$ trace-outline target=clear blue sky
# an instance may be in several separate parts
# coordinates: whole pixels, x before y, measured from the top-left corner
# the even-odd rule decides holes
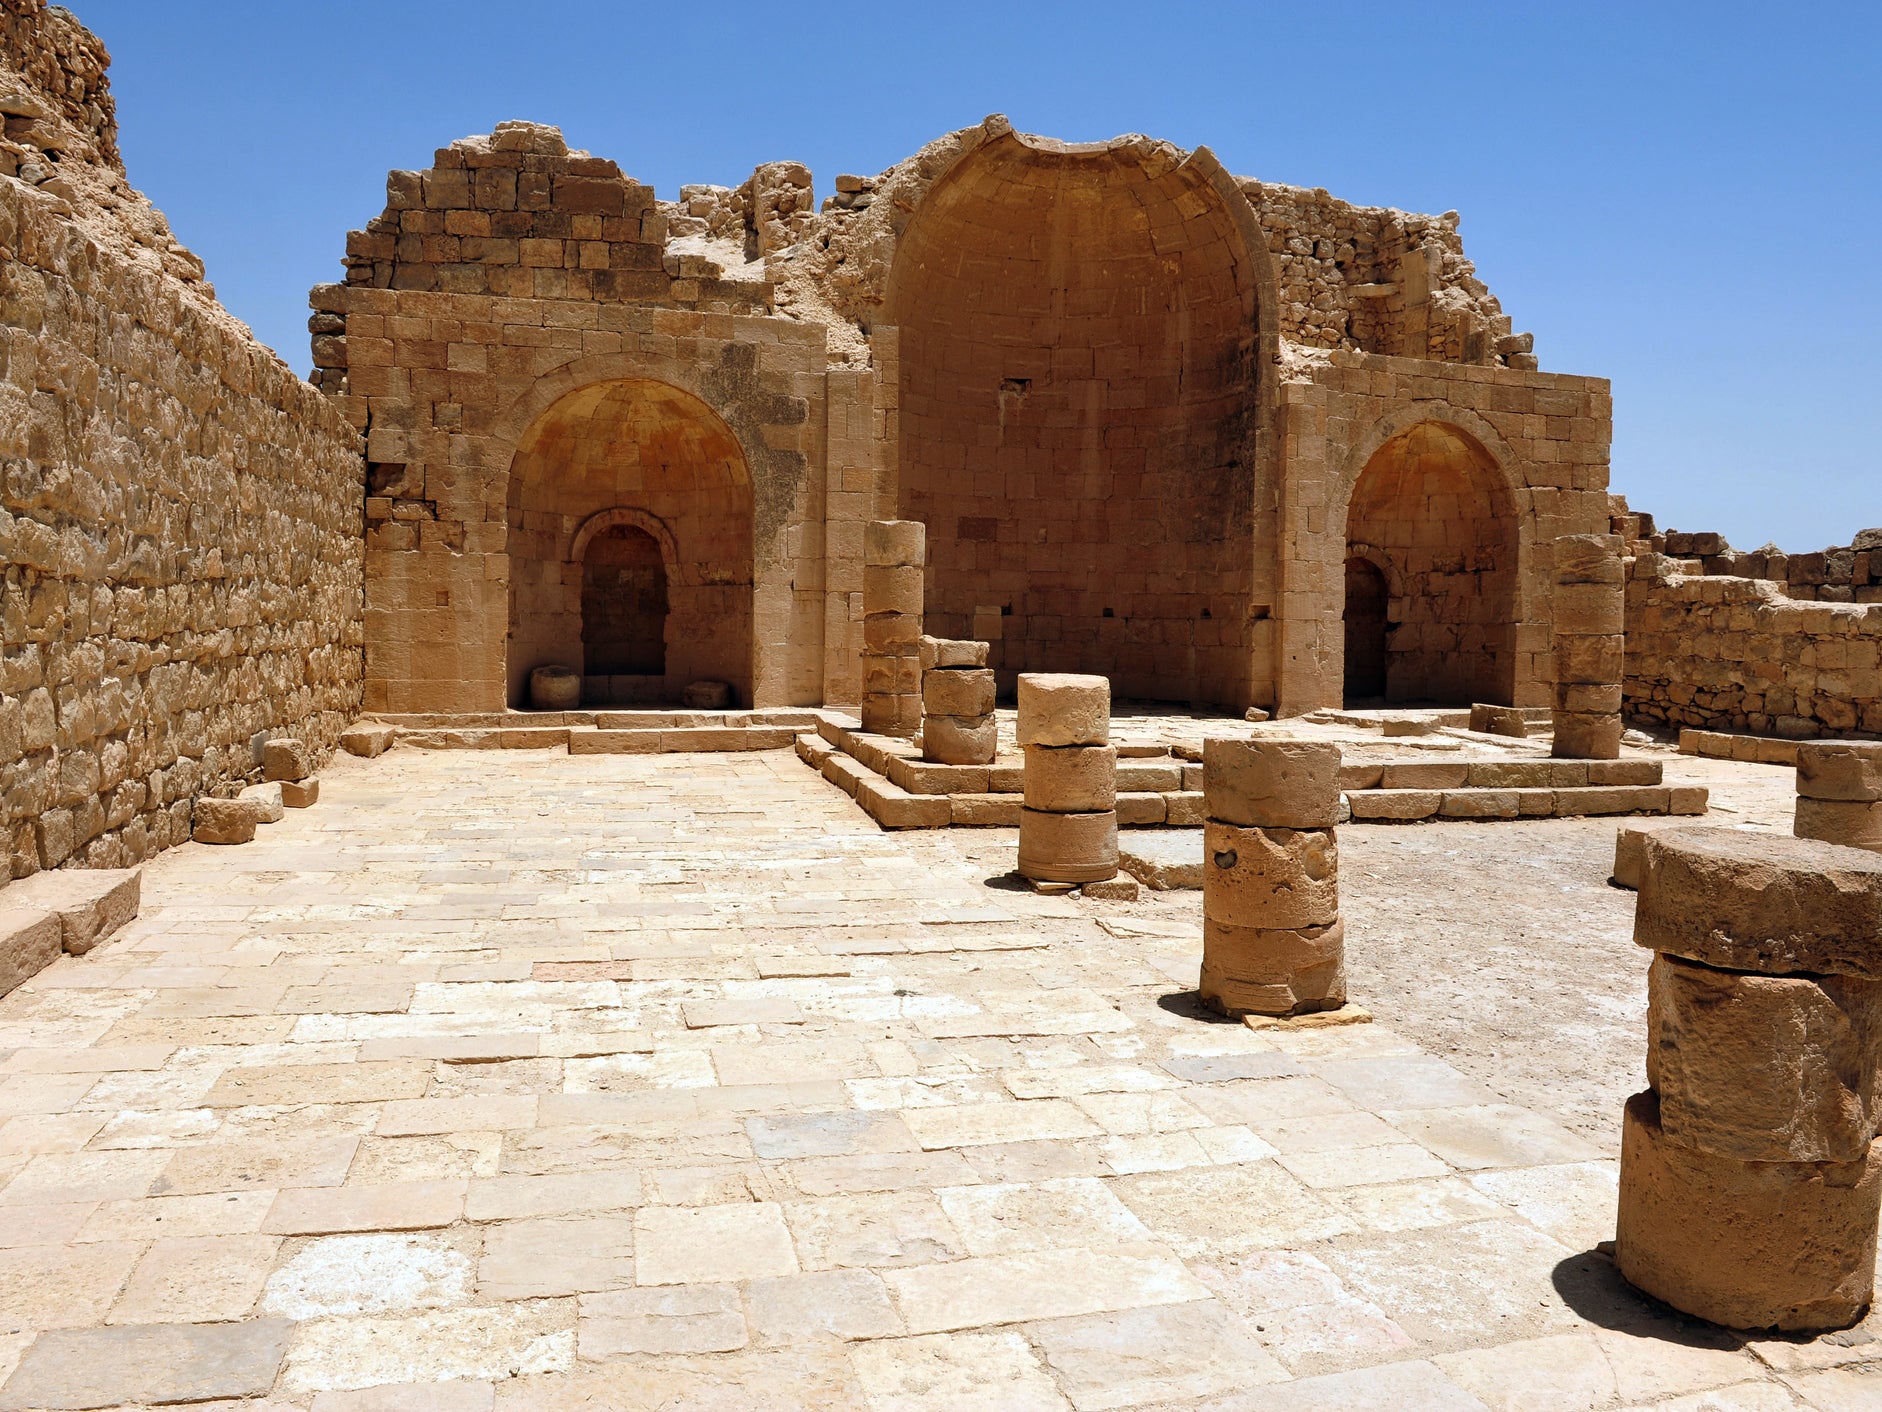
[[[1466,249],[1550,370],[1610,376],[1617,400],[1612,487],[1675,528],[1722,530],[1739,547],[1823,548],[1882,517],[1882,6],[1870,3],[1498,3],[980,4],[515,3],[325,0],[70,0],[110,47],[128,172],[203,258],[225,304],[301,371],[308,367],[305,290],[338,277],[344,234],[381,210],[386,170],[427,166],[433,149],[511,117],[550,122],[671,199],[682,182],[739,183],[757,162],[791,157],[812,166],[820,199],[838,172],[875,173],[943,132],[1003,111],[1022,129],[1078,140],[1140,130],[1185,146],[1209,144],[1233,172],[1327,189],[1354,202],[1462,213]]]

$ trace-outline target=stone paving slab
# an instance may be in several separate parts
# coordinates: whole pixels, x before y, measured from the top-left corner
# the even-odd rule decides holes
[[[790,754],[583,755],[517,750],[493,757],[407,750],[335,765],[320,799],[236,850],[185,845],[146,865],[142,914],[86,956],[64,956],[0,1001],[0,1407],[145,1407],[185,1400],[269,1412],[535,1412],[539,1409],[1210,1409],[1848,1409],[1882,1404],[1882,1344],[1875,1324],[1819,1339],[1747,1339],[1676,1317],[1627,1290],[1597,1246],[1612,1235],[1616,1131],[1521,1097],[1488,1068],[1414,1043],[1393,990],[1366,997],[1378,1024],[1296,1033],[1213,1022],[1193,1002],[1201,917],[1193,894],[1120,907],[1010,888],[1011,833],[887,834]],[[1366,938],[1404,844],[1343,831],[1355,935]],[[1479,832],[1457,825],[1445,866],[1487,888],[1509,866]],[[1606,917],[1606,895],[1566,889],[1552,907]],[[1457,946],[1511,946],[1492,914]]]

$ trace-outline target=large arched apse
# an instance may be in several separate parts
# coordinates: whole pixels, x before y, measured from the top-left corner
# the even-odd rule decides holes
[[[704,402],[663,382],[631,379],[590,385],[562,397],[529,428],[515,454],[509,482],[510,634],[508,658],[509,700],[526,705],[528,672],[538,665],[561,664],[584,672],[584,704],[630,704],[677,700],[686,683],[703,678],[731,683],[737,700],[749,703],[752,677],[753,509],[749,470],[734,434]]]
[[[1471,436],[1448,424],[1423,421],[1391,439],[1370,456],[1352,491],[1347,522],[1348,545],[1367,549],[1363,562],[1390,569],[1376,578],[1348,564],[1346,630],[1383,635],[1383,675],[1372,646],[1379,638],[1347,643],[1346,672],[1363,671],[1364,680],[1346,682],[1347,699],[1379,697],[1394,703],[1463,704],[1512,702],[1515,665],[1516,522],[1507,483],[1489,454]],[[1352,601],[1355,594],[1375,599],[1382,580],[1391,582],[1392,594],[1381,629],[1376,603]]]
[[[967,157],[926,196],[900,242],[890,282],[889,313],[900,330],[900,514],[927,523],[929,632],[967,637],[977,608],[1004,613],[993,664],[1004,671],[1104,672],[1119,697],[1232,704],[1248,689],[1246,627],[1251,558],[1254,280],[1242,232],[1207,179],[1154,143],[1075,147],[1007,135]]]

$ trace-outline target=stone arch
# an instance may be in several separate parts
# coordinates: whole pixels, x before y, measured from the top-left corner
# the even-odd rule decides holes
[[[511,703],[521,704],[528,671],[549,661],[577,667],[589,650],[583,610],[595,611],[586,559],[601,535],[629,529],[657,544],[667,574],[661,672],[592,672],[584,680],[584,700],[599,705],[675,699],[688,681],[704,678],[728,681],[739,701],[750,702],[754,667],[754,485],[743,446],[725,419],[695,393],[647,376],[582,382],[549,399],[554,384],[524,401],[549,402],[516,436],[507,484],[510,597],[507,674]]]
[[[1471,430],[1421,404],[1383,417],[1355,447],[1342,478],[1346,555],[1382,563],[1392,587],[1384,694],[1391,701],[1442,704],[1511,703],[1515,689],[1521,590],[1521,515],[1510,471]]]
[[[1141,136],[1077,145],[1017,134],[999,118],[960,135],[945,160],[923,160],[919,188],[898,193],[895,249],[884,287],[884,316],[897,333],[900,515],[928,524],[927,624],[937,634],[967,636],[976,608],[1000,606],[1006,635],[994,648],[997,669],[1101,671],[1120,697],[1235,703],[1248,692],[1247,604],[1252,590],[1255,485],[1265,423],[1264,325],[1272,325],[1271,260],[1247,202],[1205,148],[1191,154]]]

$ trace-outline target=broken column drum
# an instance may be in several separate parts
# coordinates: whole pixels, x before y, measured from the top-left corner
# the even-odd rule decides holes
[[[1018,677],[1017,736],[1025,755],[1018,864],[1021,875],[1036,881],[1082,883],[1106,880],[1117,874],[1116,751],[1109,743],[1110,688],[1107,678],[1096,676],[1027,673]]]
[[[1345,1003],[1343,928],[1339,917],[1337,840],[1334,831],[1339,805],[1340,750],[1333,743],[1305,741],[1209,739],[1204,743],[1204,948],[1200,988],[1202,1002],[1226,1014],[1290,1015],[1336,1009]]]
[[[1553,643],[1554,670],[1553,755],[1558,758],[1612,759],[1619,758],[1624,667],[1625,589],[1621,539],[1612,535],[1566,535],[1554,540]]]
[[[920,643],[923,708],[921,735],[924,760],[951,765],[985,765],[993,763],[997,749],[994,673],[988,667],[989,643],[977,641],[942,639],[924,636]]]
[[[1797,748],[1794,836],[1882,852],[1882,742],[1840,741],[1800,742]]]
[[[920,521],[873,521],[865,527],[863,596],[864,624],[863,688],[861,699],[861,723],[866,732],[912,739],[920,732],[922,719],[920,644],[922,635],[925,551],[925,527]]]
[[[1702,827],[1661,830],[1646,835],[1634,940],[1656,953],[1649,974],[1648,1089],[1626,1102],[1615,1259],[1624,1278],[1675,1308],[1733,1328],[1811,1331],[1844,1327],[1858,1320],[1871,1303],[1882,1184],[1878,1058],[1882,1056],[1882,857],[1825,843]]]

